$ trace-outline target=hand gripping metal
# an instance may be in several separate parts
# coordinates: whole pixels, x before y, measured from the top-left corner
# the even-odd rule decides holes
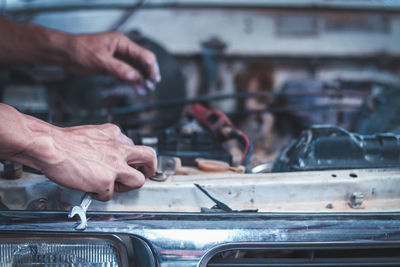
[[[75,206],[70,209],[68,216],[70,218],[75,217],[73,216],[78,215],[78,220],[79,224],[75,226],[75,230],[83,230],[86,228],[87,224],[86,212],[88,208],[92,201],[92,198],[91,193],[85,193],[83,197],[79,206]]]

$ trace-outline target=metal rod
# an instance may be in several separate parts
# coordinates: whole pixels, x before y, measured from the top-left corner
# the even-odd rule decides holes
[[[302,10],[306,9],[313,10],[319,9],[328,10],[374,11],[387,12],[398,12],[400,9],[400,4],[380,4],[377,2],[374,4],[331,4],[324,1],[314,1],[314,3],[309,1],[299,1],[296,4],[290,3],[284,1],[264,2],[239,1],[235,3],[216,3],[200,1],[196,2],[171,1],[163,2],[159,2],[146,4],[145,8],[149,9],[170,8],[207,8],[252,9],[258,9],[262,8],[269,9],[285,9]],[[62,2],[58,4],[46,5],[29,5],[21,7],[12,7],[12,5],[8,6],[6,10],[10,13],[37,12],[49,12],[73,10],[79,10],[88,9],[92,10],[109,9],[127,9],[132,7],[132,3],[121,2],[119,3],[115,3],[100,1],[94,1],[93,4],[81,3],[77,2],[70,4],[64,4],[67,2]]]

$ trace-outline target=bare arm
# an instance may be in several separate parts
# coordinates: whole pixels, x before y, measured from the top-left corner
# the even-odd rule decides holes
[[[139,83],[145,81],[154,83],[160,80],[160,75],[156,59],[152,52],[136,44],[124,35],[118,32],[108,32],[96,34],[91,34],[73,35],[49,29],[39,26],[14,22],[0,17],[0,65],[21,64],[57,64],[76,74],[99,74],[106,73],[111,74],[123,80],[135,83]]]
[[[82,191],[95,193],[95,198],[104,201],[111,199],[113,192],[123,192],[138,188],[143,185],[145,178],[154,174],[156,167],[156,154],[152,148],[141,146],[134,146],[129,138],[122,134],[118,127],[112,124],[82,126],[66,128],[57,127],[24,114],[5,104],[0,104],[0,158],[13,160],[42,171],[48,178],[61,185]]]
[[[122,134],[118,127],[111,124],[82,126],[66,128],[56,127],[27,115],[22,114],[8,105],[0,104],[0,158],[14,160],[42,171],[48,178],[61,185],[80,190],[95,193],[95,198],[105,201],[110,199],[114,191],[119,192],[125,192],[142,186],[146,177],[153,175],[156,167],[156,156],[154,150],[148,147],[134,146],[129,138]],[[77,74],[95,74],[108,73],[135,84],[145,81],[153,83],[160,79],[157,63],[153,53],[135,44],[122,34],[117,32],[111,32],[96,34],[73,35],[44,28],[39,26],[17,23],[0,17],[0,65],[21,64],[57,64]]]
[[[0,159],[10,159],[42,171],[48,178],[61,185],[80,190],[95,193],[95,198],[105,201],[110,199],[114,191],[119,192],[125,192],[142,186],[146,177],[153,175],[156,167],[156,156],[154,150],[148,147],[134,146],[129,138],[122,134],[118,127],[111,124],[82,126],[66,128],[56,127],[27,115],[22,114],[8,105],[0,104]],[[55,64],[60,65],[72,72],[79,74],[97,74],[108,73],[137,85],[144,81],[153,84],[160,79],[160,75],[154,54],[131,41],[121,33],[113,32],[94,34],[72,35],[38,26],[14,22],[0,17],[0,65],[23,64]]]

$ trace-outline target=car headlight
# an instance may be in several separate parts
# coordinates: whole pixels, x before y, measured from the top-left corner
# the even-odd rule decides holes
[[[105,266],[127,266],[127,258],[123,246],[118,239],[98,237],[88,237],[58,236],[56,234],[53,236],[17,237],[12,237],[0,238],[0,266],[19,266],[23,267],[28,266],[55,266],[59,267],[70,266],[94,266],[98,267]]]

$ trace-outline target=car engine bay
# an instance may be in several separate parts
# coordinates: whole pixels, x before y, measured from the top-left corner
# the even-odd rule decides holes
[[[75,34],[118,30],[156,55],[162,78],[153,91],[142,92],[133,89],[131,84],[109,75],[78,76],[54,65],[0,65],[0,102],[59,127],[114,124],[137,145],[153,147],[157,154],[157,171],[140,189],[114,194],[109,202],[93,200],[90,194],[56,184],[36,169],[5,159],[0,159],[0,266],[119,266],[154,267],[347,266],[400,266],[400,59],[400,4],[395,1],[322,0],[274,1],[185,0],[85,1],[6,0],[0,3],[1,16],[20,22],[36,24]],[[71,216],[73,207],[82,207],[87,225],[80,229],[75,227],[84,219]]]

